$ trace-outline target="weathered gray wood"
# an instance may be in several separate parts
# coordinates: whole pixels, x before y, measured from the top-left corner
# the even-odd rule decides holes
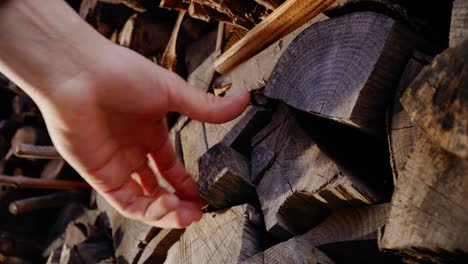
[[[265,108],[251,106],[241,115],[235,119],[226,123],[217,125],[211,124],[207,124],[196,121],[192,121],[181,130],[181,139],[185,166],[188,172],[193,176],[196,181],[199,177],[198,159],[213,146],[221,142],[227,146],[232,147],[242,153],[242,148],[247,147],[251,137],[269,121],[270,111],[263,109]]]
[[[389,205],[385,204],[366,207],[340,210],[329,217],[319,225],[306,233],[276,245],[253,257],[244,263],[322,263],[323,260],[318,258],[323,257],[323,253],[316,249],[316,247],[336,243],[363,240],[377,240],[378,230],[384,225],[388,215]],[[361,253],[366,254],[366,252]]]
[[[240,205],[226,210],[212,213],[205,213],[200,222],[192,225],[186,229],[180,240],[170,249],[165,263],[238,263],[243,261],[256,254],[260,251],[260,241],[261,231],[258,221],[260,217],[253,207],[246,205]]]
[[[97,206],[100,211],[106,212],[112,231],[112,235],[114,243],[115,255],[120,261],[125,261],[128,263],[137,263],[145,246],[151,241],[157,233],[158,229],[138,221],[128,219],[121,215],[108,203],[99,194],[97,197]]]
[[[468,180],[467,176],[468,166],[468,161],[448,153],[430,138],[423,134],[416,143],[404,169],[398,178],[392,200],[392,205],[380,244],[383,249],[399,252],[404,255],[413,257],[415,260],[439,263],[461,263],[468,258],[468,206],[466,202],[468,198]]]
[[[453,3],[452,17],[451,21],[450,38],[450,47],[454,47],[461,44],[468,36],[468,2],[465,0],[454,0]]]
[[[375,203],[381,198],[361,179],[341,169],[333,160],[329,158],[309,135],[302,129],[289,108],[282,105],[274,115],[272,122],[256,135],[252,141],[253,150],[251,160],[252,167],[251,172],[252,183],[258,183],[257,191],[265,219],[266,228],[271,234],[282,237],[304,232],[320,222],[329,210],[350,206],[356,206]]]
[[[218,208],[225,208],[246,203],[254,203],[256,195],[255,187],[250,182],[250,174],[248,160],[243,155],[221,143],[219,143],[209,149],[199,160],[200,177],[198,181],[200,193],[200,197],[206,202]]]
[[[150,264],[163,263],[167,256],[168,250],[179,240],[181,235],[185,232],[185,229],[161,229],[153,239],[146,246],[143,251],[139,259],[138,264]]]
[[[415,40],[415,35],[391,18],[381,14],[370,12],[358,12],[317,23],[305,30],[291,43],[278,62],[266,85],[265,94],[270,97],[281,100],[288,104],[301,110],[330,118],[358,128],[364,131],[377,134],[382,133],[386,108],[391,99],[405,65],[412,53]]]
[[[401,97],[409,85],[416,77],[425,65],[429,64],[432,59],[428,56],[418,52],[416,52],[409,61],[400,80],[400,81],[389,116],[388,130],[387,134],[389,143],[390,157],[394,179],[394,183],[398,177],[398,175],[403,169],[415,142],[420,135],[421,131],[411,120],[406,112],[401,105],[400,100]]]
[[[430,137],[448,151],[464,159],[468,159],[468,47],[468,38],[460,45],[449,49],[440,54],[436,57],[431,65],[425,68],[407,90],[401,100],[404,109],[408,112],[411,119]]]
[[[264,87],[273,70],[276,63],[288,46],[293,40],[301,32],[313,24],[327,19],[326,15],[320,14],[300,27],[281,39],[251,58],[216,79],[214,83],[215,89],[228,86],[229,88],[226,94],[232,94],[244,90],[252,91]]]

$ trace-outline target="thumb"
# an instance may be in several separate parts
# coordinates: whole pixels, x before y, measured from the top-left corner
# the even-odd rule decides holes
[[[213,123],[223,123],[231,120],[239,116],[247,107],[250,101],[250,94],[246,91],[239,93],[233,96],[219,97],[209,93],[204,92],[191,86],[181,79],[177,78],[168,88],[169,109],[174,112],[178,112],[191,118],[202,122]]]

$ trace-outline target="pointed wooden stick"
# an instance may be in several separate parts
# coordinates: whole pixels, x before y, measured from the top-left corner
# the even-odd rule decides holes
[[[0,185],[3,185],[12,187],[23,188],[46,189],[60,189],[64,190],[83,189],[88,189],[92,187],[85,182],[72,181],[60,180],[50,180],[33,178],[22,176],[12,176],[0,175]]]
[[[20,144],[16,146],[15,154],[17,157],[35,159],[61,159],[61,156],[54,146],[40,146],[28,144]]]
[[[168,45],[167,45],[161,60],[161,66],[171,71],[174,71],[177,63],[177,59],[176,48],[177,40],[179,33],[180,27],[184,18],[186,11],[180,11],[177,19],[170,39]]]

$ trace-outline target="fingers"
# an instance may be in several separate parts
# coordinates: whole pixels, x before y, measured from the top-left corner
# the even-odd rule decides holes
[[[134,179],[130,179],[118,189],[102,193],[105,199],[125,217],[141,221],[156,226],[164,228],[180,228],[185,227],[197,221],[201,218],[201,211],[195,203],[180,200],[176,195],[169,193],[158,185],[151,196],[145,196],[139,184]]]
[[[188,85],[180,79],[174,78],[173,83],[169,84],[168,87],[169,109],[172,111],[178,112],[189,117],[203,122],[214,123],[223,123],[232,120],[241,114],[249,104],[250,98],[250,94],[247,92],[243,92],[233,96],[223,97],[214,96],[213,94],[206,93]]]
[[[182,199],[197,202],[198,204],[199,200],[198,185],[190,175],[186,171],[182,163],[178,159],[174,150],[169,140],[166,140],[161,147],[157,150],[150,153],[151,158],[153,159],[162,177],[168,181],[174,188],[178,196]]]

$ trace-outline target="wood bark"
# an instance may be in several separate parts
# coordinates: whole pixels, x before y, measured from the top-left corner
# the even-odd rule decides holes
[[[259,223],[257,222],[260,217],[253,207],[246,205],[240,205],[226,210],[212,213],[205,213],[200,222],[187,228],[179,241],[170,249],[165,263],[239,263],[247,259],[256,254],[260,251],[260,241],[261,233]]]
[[[386,108],[391,99],[398,82],[401,73],[414,48],[414,35],[404,27],[385,15],[369,12],[359,12],[335,18],[313,25],[299,35],[282,55],[267,83],[265,90],[265,94],[270,97],[281,100],[292,106],[301,110],[333,119],[358,128],[364,131],[377,134],[382,133]]]
[[[276,63],[292,41],[296,37],[304,30],[313,24],[328,19],[325,15],[319,14],[294,31],[290,33],[256,55],[219,77],[214,82],[215,89],[219,89],[223,87],[230,87],[226,94],[234,94],[243,90],[257,90],[264,87],[273,70]]]
[[[260,23],[256,27],[249,31],[244,38],[233,46],[215,61],[215,67],[217,71],[223,74],[248,59],[267,46],[288,34],[300,26],[320,13],[326,8],[335,2],[335,0],[312,0],[307,2],[295,0],[288,0],[276,9]]]
[[[251,177],[253,183],[258,183],[257,190],[263,213],[267,230],[274,235],[280,237],[287,237],[291,234],[303,233],[318,223],[327,215],[329,211],[343,207],[364,205],[376,203],[380,198],[363,180],[341,169],[333,160],[328,157],[316,143],[301,127],[288,108],[282,105],[273,116],[273,121],[257,134],[252,140]],[[304,218],[311,219],[303,222]]]
[[[450,47],[454,47],[461,44],[468,36],[468,2],[465,0],[454,0],[453,3],[452,17],[451,21],[450,38]]]
[[[402,104],[412,120],[428,134],[432,139],[448,151],[464,159],[468,159],[468,68],[467,64],[468,60],[468,40],[466,40],[460,45],[449,49],[438,55],[434,60],[432,64],[424,69],[410,86],[402,98]]]
[[[270,111],[260,107],[249,107],[244,113],[232,121],[219,125],[207,124],[196,121],[192,121],[181,130],[181,140],[185,166],[188,172],[193,176],[195,180],[199,179],[198,159],[212,147],[220,142],[242,153],[250,153],[245,148],[249,146],[250,138],[269,121]]]
[[[380,245],[384,249],[395,251],[420,261],[439,262],[453,262],[467,260],[468,244],[467,230],[468,222],[468,208],[465,202],[467,198],[468,181],[466,175],[468,168],[468,161],[449,153],[435,143],[426,135],[422,135],[415,144],[404,169],[398,178],[392,200],[392,205]]]
[[[389,205],[385,204],[352,209],[344,209],[333,214],[316,227],[304,234],[278,244],[260,253],[246,261],[245,263],[294,263],[335,263],[330,260],[326,261],[328,257],[319,250],[315,249],[318,247],[336,243],[353,242],[364,240],[377,240],[378,230],[384,225],[388,215]],[[359,252],[362,254],[369,254],[369,252]]]
[[[200,196],[207,203],[221,209],[241,204],[247,203],[254,204],[256,195],[255,187],[250,182],[250,173],[248,160],[243,155],[221,143],[218,143],[207,151],[199,160],[200,177],[198,181]]]
[[[429,64],[432,59],[431,57],[421,53],[416,52],[409,61],[401,77],[398,88],[395,95],[393,105],[389,114],[388,127],[388,141],[390,153],[390,159],[395,183],[397,181],[398,175],[404,168],[410,152],[411,152],[415,142],[421,135],[421,129],[412,121],[407,113],[401,105],[400,98],[425,65]]]

